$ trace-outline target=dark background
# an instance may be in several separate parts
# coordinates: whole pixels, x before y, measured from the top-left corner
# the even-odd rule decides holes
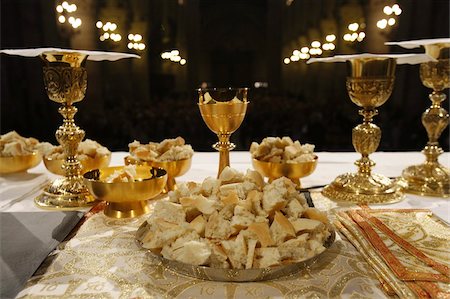
[[[324,53],[321,57],[365,52],[380,53],[398,53],[408,51],[397,47],[384,46],[385,41],[445,37],[449,37],[449,0],[360,1],[318,0],[144,0],[115,1],[71,0],[78,8],[74,15],[84,21],[77,30],[58,22],[55,8],[62,1],[2,0],[0,5],[1,13],[1,48],[51,47],[128,52],[140,54],[142,59],[128,59],[115,62],[87,62],[88,88],[85,100],[77,104],[76,123],[86,131],[86,137],[96,140],[113,150],[126,150],[128,143],[136,139],[142,142],[157,141],[171,137],[182,136],[197,150],[210,150],[217,137],[203,123],[196,104],[197,98],[195,89],[203,83],[213,87],[246,86],[251,88],[248,113],[241,127],[232,137],[239,150],[247,150],[252,141],[258,141],[267,136],[290,136],[301,141],[316,144],[316,151],[353,151],[351,140],[351,129],[361,121],[357,108],[349,99],[345,89],[346,65],[342,63],[306,65],[304,61],[283,64],[283,59],[292,55],[292,50],[307,46],[314,40],[324,41],[326,34],[334,33],[337,37],[335,51]],[[48,99],[43,86],[42,65],[38,58],[29,58],[1,55],[1,134],[14,129],[24,136],[34,136],[41,140],[56,143],[54,133],[63,120],[57,111],[58,105]],[[429,90],[420,82],[418,65],[399,65],[397,69],[395,88],[389,101],[381,107],[375,121],[382,129],[381,151],[421,150],[428,140],[420,120],[421,114],[430,104],[428,97]],[[119,43],[99,41],[100,31],[94,26],[98,20],[115,22],[122,37]],[[386,30],[377,29],[376,22],[384,16],[383,6],[398,3],[404,12],[396,18],[396,25]],[[348,43],[341,38],[347,31],[347,25],[353,22],[364,23],[366,36],[362,42]],[[140,32],[146,45],[144,52],[127,49],[127,34]],[[178,48],[182,57],[187,59],[186,66],[161,59],[161,52]],[[443,150],[449,150],[449,132],[447,127],[440,140]],[[264,82],[268,87],[255,88],[255,82]],[[447,99],[442,105],[448,110],[449,104]],[[410,52],[423,52],[419,49]]]

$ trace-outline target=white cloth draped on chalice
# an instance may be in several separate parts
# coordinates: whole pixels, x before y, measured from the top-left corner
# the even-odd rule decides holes
[[[0,50],[0,53],[4,53],[10,55],[14,55],[26,57],[35,57],[39,56],[44,53],[55,52],[78,53],[88,55],[87,60],[94,61],[104,61],[102,60],[114,61],[125,58],[140,58],[140,56],[135,54],[128,53],[112,52],[99,51],[79,50],[70,49],[54,48],[28,48],[26,49],[6,49]]]

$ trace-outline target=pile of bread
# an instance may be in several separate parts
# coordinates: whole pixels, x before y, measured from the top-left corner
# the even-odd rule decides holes
[[[77,155],[78,160],[82,161],[89,158],[94,159],[103,156],[109,155],[112,153],[108,149],[97,142],[90,139],[87,139],[79,143]],[[43,153],[44,157],[54,160],[60,160],[65,159],[65,156],[62,145],[55,146],[47,142],[44,142],[39,145],[39,150]]]
[[[165,139],[159,143],[155,142],[150,142],[147,144],[142,144],[138,141],[134,141],[128,145],[131,156],[129,157],[137,162],[148,161],[162,162],[183,160],[186,159],[191,158],[194,153],[191,145],[185,144],[185,140],[181,137],[178,137],[173,139]]]
[[[294,141],[289,137],[285,137],[281,138],[277,137],[267,137],[262,140],[261,145],[256,142],[252,142],[250,149],[250,152],[253,158],[262,161],[278,163],[296,163],[313,161],[316,157],[314,153],[314,145],[306,143],[302,145],[298,140]]]
[[[245,175],[227,166],[218,179],[210,177],[199,183],[190,182],[178,185],[178,189],[169,193],[169,200],[156,201],[152,215],[141,226],[135,235],[143,247],[168,259],[190,264],[221,268],[243,269],[272,267],[306,260],[325,250],[324,243],[330,235],[330,227],[326,215],[314,208],[308,207],[305,198],[295,189],[295,185],[288,179],[284,177],[278,179],[269,184],[265,184],[260,174],[249,169]]]
[[[33,137],[27,138],[20,136],[16,131],[12,131],[0,136],[0,157],[8,157],[29,155],[33,153],[36,149],[39,143],[39,141]]]

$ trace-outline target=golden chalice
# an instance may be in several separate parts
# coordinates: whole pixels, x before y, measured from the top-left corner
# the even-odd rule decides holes
[[[358,111],[363,118],[363,123],[355,127],[352,132],[352,142],[356,151],[361,154],[361,158],[354,163],[358,168],[358,173],[348,173],[338,176],[332,183],[325,187],[322,193],[326,196],[339,201],[344,201],[358,203],[384,203],[395,202],[401,200],[403,196],[399,186],[388,178],[379,174],[373,174],[371,170],[375,164],[368,156],[378,148],[381,137],[381,131],[379,127],[372,123],[373,119],[378,113],[377,108],[386,102],[391,95],[394,85],[396,62],[395,58],[377,57],[369,58],[356,58],[349,60],[348,64],[351,70],[351,77],[348,77],[346,85],[351,101],[363,109]]]
[[[129,164],[138,165],[146,165],[158,168],[162,168],[167,171],[167,182],[164,188],[163,193],[167,193],[177,189],[175,178],[183,175],[190,169],[192,161],[192,157],[186,159],[173,161],[166,161],[162,162],[154,161],[138,161],[130,155],[124,158],[125,165],[131,165]]]
[[[428,135],[428,141],[422,152],[426,156],[426,161],[422,164],[407,167],[402,174],[403,180],[407,182],[406,192],[416,194],[427,196],[446,197],[450,197],[450,170],[439,163],[437,158],[444,152],[437,142],[440,136],[449,123],[449,115],[447,111],[441,107],[441,103],[446,99],[446,94],[442,91],[450,87],[450,42],[424,45],[426,53],[438,61],[423,63],[420,66],[420,76],[423,83],[426,87],[433,89],[433,91],[429,96],[432,103],[430,107],[422,114],[422,123],[426,130]]]
[[[108,154],[95,156],[95,157],[86,156],[86,158],[80,160],[81,166],[80,173],[83,174],[90,170],[107,167],[111,160],[111,153]],[[52,158],[44,155],[43,160],[45,166],[51,173],[59,175],[65,175],[65,170],[63,167],[65,160],[63,159]]]
[[[84,181],[92,194],[100,200],[104,200],[107,204],[104,213],[106,216],[114,218],[132,218],[149,212],[148,201],[161,193],[166,183],[167,177],[167,172],[163,169],[140,165],[136,167],[136,176],[133,182],[106,182],[107,178],[116,171],[123,170],[124,166],[102,168],[90,171],[84,174]]]
[[[51,51],[45,52],[40,56],[44,64],[43,71],[45,88],[50,99],[62,105],[57,111],[64,117],[63,124],[56,130],[56,139],[63,148],[66,157],[63,166],[65,176],[57,179],[44,189],[43,193],[35,199],[36,206],[46,209],[51,209],[68,210],[77,209],[91,205],[95,200],[84,184],[81,174],[81,165],[77,158],[77,148],[86,133],[74,124],[74,116],[77,111],[73,104],[84,99],[87,87],[87,72],[84,66],[88,55],[74,52],[67,52]]]
[[[230,166],[229,155],[229,151],[234,149],[235,145],[230,142],[230,135],[239,128],[245,116],[247,108],[248,101],[247,97],[248,93],[248,88],[223,88],[217,89],[198,89],[199,97],[199,101],[198,105],[203,119],[211,131],[217,134],[219,141],[213,145],[213,148],[219,151],[220,156],[219,163],[218,178],[222,171],[226,166]]]
[[[268,177],[270,183],[274,180],[284,176],[288,178],[295,183],[297,188],[300,189],[301,185],[300,178],[302,178],[310,175],[316,168],[318,160],[318,156],[315,156],[314,160],[294,163],[282,163],[263,161],[253,158],[252,163],[255,170],[265,177]]]
[[[42,158],[40,152],[35,151],[31,153],[26,155],[20,155],[8,157],[0,157],[0,175],[21,172],[25,171],[36,166],[40,163]]]

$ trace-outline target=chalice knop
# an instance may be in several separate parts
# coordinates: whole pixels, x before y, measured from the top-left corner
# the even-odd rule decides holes
[[[53,101],[62,104],[58,111],[64,118],[63,123],[57,130],[55,135],[57,140],[62,146],[66,157],[62,167],[66,176],[53,180],[35,200],[36,205],[45,209],[70,210],[91,205],[96,200],[89,192],[83,181],[81,174],[81,165],[77,157],[77,149],[79,144],[85,136],[85,132],[75,125],[74,117],[78,109],[72,105],[84,99],[87,87],[87,72],[84,66],[88,55],[74,52],[45,52],[40,56],[43,62],[43,73],[45,88],[49,98]]]
[[[402,174],[403,180],[407,182],[406,192],[425,196],[450,197],[450,170],[439,163],[437,158],[444,152],[439,145],[438,139],[449,123],[449,115],[447,111],[441,107],[441,103],[446,99],[446,94],[442,91],[450,87],[450,43],[437,43],[424,46],[426,54],[438,60],[420,64],[420,75],[422,83],[427,87],[433,89],[433,92],[428,96],[432,103],[430,107],[422,114],[422,123],[426,130],[428,137],[428,141],[422,152],[426,156],[426,161],[422,164],[407,167]]]
[[[219,162],[218,177],[224,168],[230,165],[229,155],[229,151],[234,149],[235,145],[230,142],[230,135],[239,128],[245,116],[248,102],[248,88],[214,88],[212,89],[198,89],[199,97],[198,105],[203,119],[211,131],[217,134],[219,141],[213,145],[213,148],[219,151],[220,157]]]
[[[368,157],[371,153],[375,152],[379,145],[381,137],[381,131],[379,127],[373,123],[373,117],[378,114],[377,108],[386,102],[391,95],[394,85],[396,62],[395,58],[377,57],[369,58],[355,58],[348,61],[348,65],[351,71],[346,83],[348,93],[353,103],[362,108],[359,113],[363,118],[363,123],[356,126],[352,132],[352,142],[356,151],[361,154],[361,158],[354,163],[358,168],[358,173],[348,173],[338,176],[332,183],[325,187],[322,193],[326,196],[339,201],[344,201],[358,203],[386,203],[400,201],[403,197],[400,186],[383,175],[372,173],[372,167],[376,164]]]

